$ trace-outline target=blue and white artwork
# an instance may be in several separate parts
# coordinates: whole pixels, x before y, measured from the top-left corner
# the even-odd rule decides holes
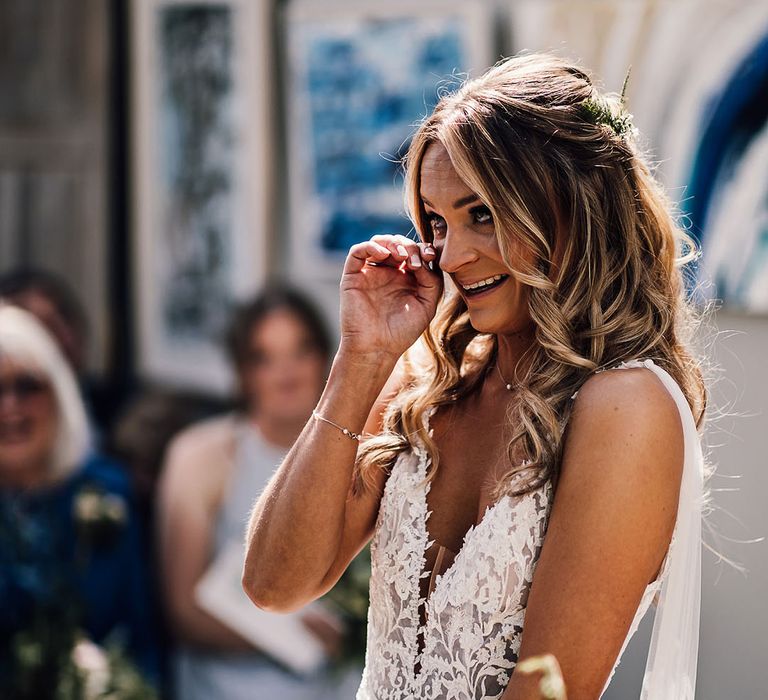
[[[270,29],[267,4],[250,0],[138,0],[133,8],[132,39],[134,155],[132,171],[135,200],[134,290],[137,313],[138,368],[143,377],[223,394],[229,390],[232,376],[221,342],[232,305],[262,286],[266,266],[264,238],[270,227],[267,176],[271,174],[269,118],[273,105],[268,79],[272,76],[265,46]]]
[[[457,86],[469,71],[483,64],[476,49],[477,29],[461,9],[430,13],[391,9],[382,15],[382,8],[362,8],[357,4],[341,15],[298,14],[289,25],[290,73],[289,113],[291,126],[289,135],[293,255],[309,274],[328,269],[333,276],[350,246],[377,233],[409,233],[411,225],[404,213],[400,162],[417,123],[432,110],[437,101],[439,90]]]
[[[234,153],[235,139],[232,110],[234,85],[233,72],[233,12],[228,6],[186,4],[167,5],[159,10],[158,32],[159,60],[159,131],[161,135],[157,166],[165,195],[160,216],[163,253],[158,259],[158,275],[162,291],[159,300],[169,341],[180,343],[220,335],[230,302]]]
[[[766,13],[765,33],[753,47],[746,46],[742,57],[721,87],[708,103],[692,165],[687,210],[702,245],[703,254],[700,264],[700,278],[711,284],[704,289],[731,306],[750,311],[768,312],[768,13]]]

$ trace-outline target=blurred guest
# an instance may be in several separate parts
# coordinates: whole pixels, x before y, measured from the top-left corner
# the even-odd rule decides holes
[[[58,639],[65,645],[76,628],[82,630],[92,641],[101,644],[111,637],[123,642],[128,653],[153,683],[158,680],[158,657],[151,619],[147,616],[147,582],[140,547],[140,534],[127,478],[117,465],[89,450],[89,430],[83,404],[71,366],[42,324],[30,313],[7,304],[0,304],[0,600],[4,601],[0,612],[0,675],[14,672],[20,640],[37,642],[46,651]]]
[[[81,304],[75,293],[65,281],[57,275],[49,271],[31,267],[19,267],[6,272],[0,275],[0,296],[25,309],[37,317],[52,335],[77,376],[81,376],[85,372],[89,329],[88,320]]]
[[[159,538],[168,614],[180,644],[176,659],[176,693],[179,700],[204,700],[314,699],[321,696],[327,677],[325,668],[308,678],[300,678],[279,665],[270,656],[201,608],[195,597],[195,588],[217,555],[233,542],[242,545],[251,506],[309,418],[324,386],[331,347],[329,335],[317,311],[304,296],[289,288],[266,291],[236,313],[228,337],[228,350],[238,378],[240,408],[235,412],[199,423],[181,433],[170,446],[159,489]],[[301,621],[332,654],[339,641],[339,631],[305,610]]]
[[[18,267],[0,274],[0,297],[30,312],[43,324],[56,341],[75,374],[86,402],[90,422],[97,424],[99,432],[105,430],[109,424],[117,402],[107,386],[88,374],[87,360],[90,329],[87,315],[76,293],[65,280],[53,272],[35,267]],[[92,438],[97,439],[97,431],[92,430]]]

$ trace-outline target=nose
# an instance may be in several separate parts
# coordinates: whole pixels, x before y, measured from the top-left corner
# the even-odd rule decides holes
[[[440,269],[450,274],[457,272],[460,268],[467,264],[477,260],[478,256],[470,241],[460,227],[448,228],[442,244],[435,243],[435,246],[438,250]]]

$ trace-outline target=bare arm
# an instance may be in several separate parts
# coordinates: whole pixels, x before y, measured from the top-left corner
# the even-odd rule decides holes
[[[225,423],[197,428],[179,435],[171,444],[162,472],[158,493],[157,509],[158,539],[163,591],[166,611],[175,636],[189,644],[225,651],[244,651],[254,649],[252,645],[199,607],[195,599],[195,587],[209,565],[214,521],[224,473],[231,458],[226,445]]]
[[[379,492],[348,499],[358,443],[334,427],[311,418],[253,507],[248,530],[243,586],[252,601],[263,609],[286,612],[299,608],[328,591],[372,535],[379,504]],[[319,414],[355,432],[380,433],[382,409],[398,388],[398,374],[392,375],[398,358],[418,337],[432,317],[442,288],[440,276],[411,261],[422,253],[412,240],[389,236],[352,247],[342,279],[342,340],[317,409]],[[408,250],[406,256],[397,252],[398,246]]]
[[[529,595],[519,659],[552,652],[561,666],[569,700],[597,700],[618,655],[647,584],[656,577],[668,547],[675,521],[683,461],[683,430],[675,401],[651,370],[638,368],[597,374],[581,388],[569,424],[560,477],[544,543]],[[537,674],[528,677],[514,672],[503,696],[504,700],[538,700]]]
[[[358,443],[327,424],[311,419],[254,506],[249,523],[243,585],[256,604],[266,609],[285,611],[296,609],[321,596],[334,585],[349,563],[370,539],[378,510],[380,490],[386,475],[378,474],[377,493],[365,493],[354,497],[349,493]],[[390,361],[377,362],[375,358],[348,358],[341,349],[334,360],[327,387],[316,409],[320,414],[355,431],[375,434],[381,431],[381,415],[388,401],[398,391],[400,372],[393,372]]]

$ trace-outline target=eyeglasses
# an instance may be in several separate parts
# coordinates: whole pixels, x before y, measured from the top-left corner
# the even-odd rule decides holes
[[[48,383],[41,379],[31,374],[23,374],[14,377],[10,380],[0,381],[0,402],[8,394],[13,395],[17,400],[22,401],[37,397],[48,390]]]

